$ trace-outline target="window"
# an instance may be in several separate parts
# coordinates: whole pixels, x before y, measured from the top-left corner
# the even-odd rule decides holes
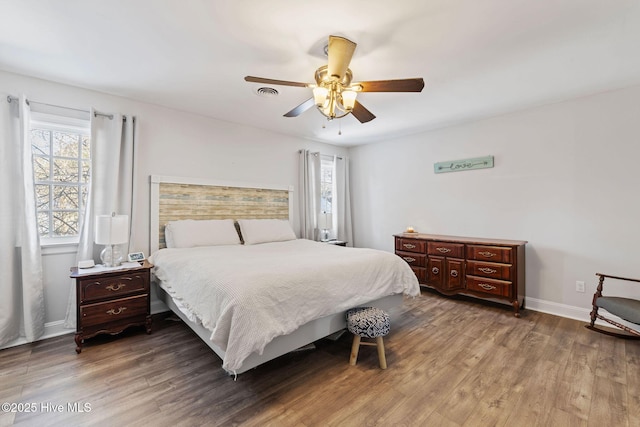
[[[320,212],[332,213],[333,205],[332,201],[333,191],[333,174],[334,176],[333,157],[322,156],[321,161],[320,198]]]
[[[91,162],[91,151],[89,121],[44,114],[33,113],[30,130],[38,228],[42,243],[59,243],[77,242],[87,199]]]

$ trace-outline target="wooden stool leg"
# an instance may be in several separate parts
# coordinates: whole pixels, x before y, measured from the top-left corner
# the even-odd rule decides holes
[[[361,338],[359,335],[354,335],[350,357],[349,361],[350,365],[356,365],[357,357],[358,355]]]
[[[387,367],[384,345],[383,341],[383,337],[379,336],[381,337],[376,337],[377,350],[379,359],[380,368],[382,369],[386,369]]]

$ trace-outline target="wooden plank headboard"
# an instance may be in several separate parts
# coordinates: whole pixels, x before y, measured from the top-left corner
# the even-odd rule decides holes
[[[288,219],[292,218],[292,197],[293,187],[271,186],[260,185],[192,178],[184,178],[153,175],[150,178],[151,187],[150,226],[150,255],[159,249],[166,247],[164,235],[164,226],[169,221],[187,219]]]

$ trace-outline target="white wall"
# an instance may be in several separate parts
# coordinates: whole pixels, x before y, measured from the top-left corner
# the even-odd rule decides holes
[[[347,149],[268,132],[131,100],[0,71],[0,102],[5,102],[6,95],[19,96],[22,92],[35,101],[88,110],[92,106],[102,112],[120,112],[127,115],[135,115],[137,119],[137,139],[138,147],[136,199],[134,203],[135,215],[132,219],[134,248],[149,254],[149,176],[153,174],[171,176],[208,178],[229,181],[283,185],[294,185],[294,203],[297,203],[297,150],[307,148],[329,154],[347,155]],[[75,262],[75,248],[46,249],[44,259],[46,322],[50,325],[59,325],[65,316],[68,292],[70,286],[69,269]],[[296,204],[294,224],[297,230],[298,221]]]
[[[357,245],[393,251],[393,235],[410,225],[423,233],[528,240],[526,252],[526,305],[566,315],[575,306],[581,318],[590,306],[596,283],[595,272],[640,278],[637,242],[640,235],[640,86],[540,107],[512,114],[351,149],[354,240]],[[495,155],[495,168],[434,175],[434,162],[484,156]],[[576,293],[574,283],[579,280],[587,282],[586,293]]]

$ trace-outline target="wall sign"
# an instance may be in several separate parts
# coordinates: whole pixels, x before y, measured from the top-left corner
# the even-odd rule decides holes
[[[441,173],[461,171],[477,169],[490,168],[494,166],[494,156],[486,156],[484,157],[472,158],[459,160],[439,162],[434,163],[434,173]]]

